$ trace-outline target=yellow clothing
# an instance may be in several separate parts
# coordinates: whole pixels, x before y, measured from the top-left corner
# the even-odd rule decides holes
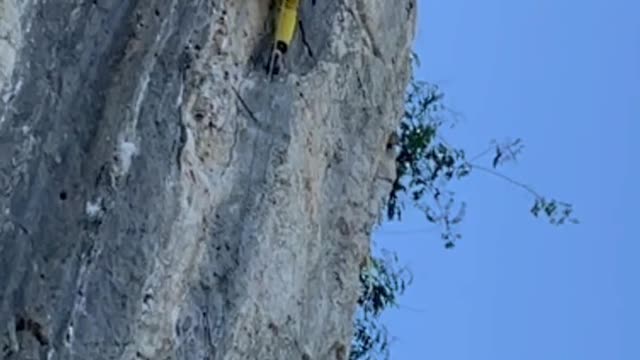
[[[299,3],[299,0],[281,0],[280,10],[277,18],[275,39],[276,43],[281,42],[288,47],[293,38],[297,22],[297,15]]]

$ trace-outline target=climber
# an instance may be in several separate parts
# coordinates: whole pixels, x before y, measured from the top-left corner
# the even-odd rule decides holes
[[[279,11],[277,16],[275,36],[273,48],[269,63],[268,74],[271,78],[274,75],[278,74],[283,63],[283,58],[287,51],[293,38],[295,30],[297,24],[299,0],[279,0],[280,4]]]

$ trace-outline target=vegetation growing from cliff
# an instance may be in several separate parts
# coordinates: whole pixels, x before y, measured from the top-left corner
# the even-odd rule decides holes
[[[529,193],[532,197],[532,205],[529,211],[536,217],[545,216],[551,224],[561,225],[567,222],[577,223],[577,219],[572,216],[573,208],[571,204],[544,196],[531,187],[499,172],[497,168],[510,161],[516,161],[523,147],[521,139],[509,140],[500,143],[494,141],[483,151],[469,159],[464,149],[451,145],[441,135],[441,128],[455,120],[455,114],[443,104],[444,95],[436,85],[412,79],[406,96],[405,113],[398,132],[398,138],[396,164],[396,178],[387,203],[387,219],[401,221],[404,204],[402,197],[407,197],[411,204],[425,213],[427,221],[442,226],[441,237],[447,248],[452,248],[461,236],[455,229],[455,225],[461,222],[465,213],[466,203],[462,202],[456,207],[455,193],[446,188],[450,182],[469,177],[473,171],[487,173],[507,182]],[[491,154],[491,163],[484,165],[478,161]]]
[[[522,139],[493,142],[483,151],[468,159],[464,149],[451,145],[442,135],[441,127],[456,121],[456,114],[443,103],[444,95],[436,85],[412,78],[405,96],[405,112],[396,135],[396,177],[386,205],[386,220],[391,221],[401,221],[406,202],[423,212],[427,221],[441,227],[441,238],[446,249],[452,249],[463,236],[455,228],[464,219],[466,203],[456,201],[454,192],[447,187],[451,182],[465,179],[475,172],[483,172],[491,175],[529,193],[533,200],[529,210],[534,217],[544,216],[553,226],[568,223],[577,223],[571,204],[541,195],[532,187],[501,173],[497,168],[510,161],[515,161],[522,150]],[[362,270],[360,277],[362,289],[358,303],[359,307],[354,324],[354,336],[351,347],[350,360],[389,359],[389,338],[386,329],[379,319],[384,310],[397,305],[396,299],[402,294],[410,282],[407,270],[396,266],[398,259],[392,255],[384,258],[372,258],[370,265]],[[489,158],[488,164],[482,164],[480,160]],[[415,66],[420,66],[414,53]]]
[[[398,259],[396,255],[389,252],[384,252],[383,257],[373,257],[368,267],[360,273],[360,282],[362,286],[362,291],[358,300],[358,310],[354,326],[354,336],[350,353],[350,360],[372,360],[380,358],[389,359],[389,339],[386,327],[378,320],[384,310],[390,306],[395,306],[397,297],[402,294],[411,281],[411,275],[407,269],[397,267]]]

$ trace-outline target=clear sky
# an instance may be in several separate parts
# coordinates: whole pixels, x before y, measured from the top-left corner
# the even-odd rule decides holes
[[[395,339],[391,354],[393,360],[508,360],[592,360],[640,359],[640,215],[637,207],[640,202],[638,159],[640,127],[640,0],[581,1],[555,0],[418,0],[419,17],[415,49],[423,62],[416,76],[439,84],[447,96],[446,103],[466,116],[448,138],[472,152],[482,150],[492,138],[522,137],[526,146],[519,162],[503,169],[510,175],[531,184],[541,192],[574,204],[582,224],[554,227],[529,215],[530,197],[500,180],[478,172],[458,188],[459,199],[469,202],[461,240],[453,250],[444,250],[437,231],[432,231],[419,212],[409,210],[403,223],[385,223],[373,236],[378,245],[398,252],[399,259],[414,272],[414,281],[400,301],[402,308],[388,312],[385,321]]]

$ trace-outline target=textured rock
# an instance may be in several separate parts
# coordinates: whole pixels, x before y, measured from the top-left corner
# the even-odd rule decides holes
[[[270,84],[263,71],[268,54],[273,12],[267,1],[209,0],[0,0],[0,358],[18,359],[346,359],[358,289],[358,269],[369,250],[369,236],[394,173],[394,157],[384,145],[400,119],[416,13],[414,0],[302,1],[301,26],[288,55],[285,74]]]

